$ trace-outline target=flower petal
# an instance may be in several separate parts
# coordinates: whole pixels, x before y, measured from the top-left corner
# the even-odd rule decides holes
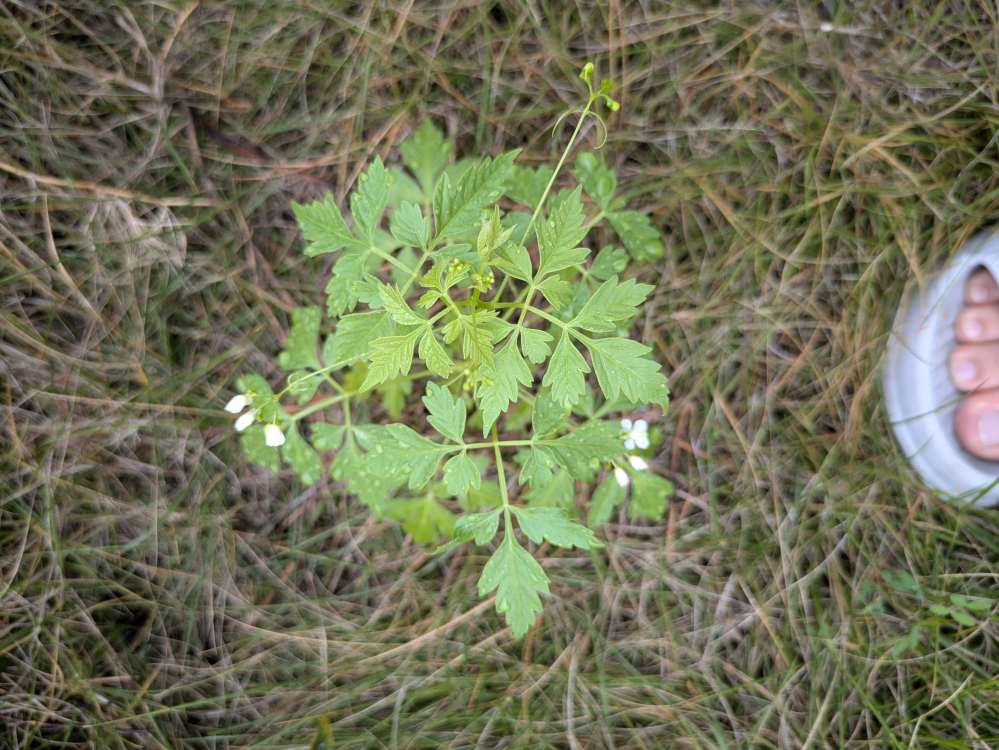
[[[621,422],[622,429],[629,432],[632,428],[633,422],[629,419],[622,419]]]
[[[224,407],[227,412],[236,414],[242,411],[248,404],[248,400],[245,395],[236,395]]]
[[[235,429],[237,432],[241,432],[253,424],[256,418],[256,411],[250,411],[242,415],[236,420]]]
[[[284,444],[285,440],[285,437],[280,427],[276,424],[271,423],[265,428],[265,442],[267,446],[274,447],[278,447]]]
[[[634,469],[638,471],[644,471],[648,468],[648,464],[645,460],[638,456],[629,456],[629,461]]]

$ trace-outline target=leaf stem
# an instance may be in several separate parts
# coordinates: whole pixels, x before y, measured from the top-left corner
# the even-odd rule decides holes
[[[501,443],[498,439],[497,427],[494,423],[491,430],[493,439],[492,444],[494,448],[498,477],[498,483],[500,488],[504,519],[507,536],[512,538],[512,522],[503,462],[500,450]]]

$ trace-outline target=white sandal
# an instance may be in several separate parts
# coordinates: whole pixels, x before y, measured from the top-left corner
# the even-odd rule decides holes
[[[976,458],[962,448],[954,432],[955,411],[963,396],[949,380],[948,357],[956,342],[954,328],[957,317],[964,307],[964,288],[971,274],[983,266],[999,281],[999,235],[981,234],[968,242],[946,266],[928,279],[921,293],[915,289],[915,297],[898,311],[890,338],[883,384],[889,418],[901,447],[925,482],[947,496],[959,497],[982,506],[996,505],[999,500],[999,462]]]

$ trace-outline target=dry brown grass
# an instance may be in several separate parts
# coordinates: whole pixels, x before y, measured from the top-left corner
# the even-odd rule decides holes
[[[141,747],[305,746],[320,715],[330,715],[339,747],[724,748],[992,747],[999,737],[997,619],[988,612],[968,628],[928,612],[954,592],[993,600],[999,564],[995,513],[943,504],[921,488],[891,440],[877,384],[887,333],[907,279],[922,278],[997,209],[997,10],[982,2],[784,3],[491,3],[117,3],[100,0],[14,0],[0,8],[0,498],[0,742],[12,746]],[[645,275],[659,284],[641,331],[667,365],[675,398],[657,465],[680,489],[662,526],[608,524],[601,555],[544,558],[559,594],[527,638],[515,642],[473,589],[482,561],[468,555],[442,563],[405,539],[396,522],[373,520],[330,479],[304,492],[289,475],[269,476],[245,465],[220,406],[239,372],[271,374],[294,305],[320,299],[326,268],[305,257],[289,205],[330,189],[342,201],[369,157],[397,158],[394,147],[427,115],[446,127],[463,155],[525,146],[527,160],[548,161],[568,134],[551,126],[578,94],[576,73],[587,59],[617,83],[622,102],[603,155],[620,171],[635,206],[648,206],[667,243],[666,257]]]

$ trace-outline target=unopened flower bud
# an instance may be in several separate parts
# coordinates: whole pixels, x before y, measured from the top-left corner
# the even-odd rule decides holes
[[[630,477],[624,469],[617,467],[614,471],[614,477],[618,484],[622,487],[627,487],[630,482]]]

